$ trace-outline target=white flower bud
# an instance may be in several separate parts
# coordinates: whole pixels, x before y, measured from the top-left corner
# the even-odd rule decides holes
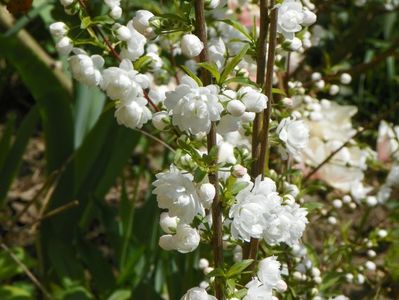
[[[315,15],[312,11],[306,9],[306,10],[303,11],[303,20],[302,25],[307,26],[309,26],[315,23],[317,19],[316,13]]]
[[[170,251],[174,249],[174,245],[173,236],[171,235],[164,235],[160,237],[159,242],[159,246],[163,249],[167,251]]]
[[[341,83],[347,85],[345,84],[350,84],[352,80],[352,76],[351,75],[347,73],[343,73],[342,75],[341,73],[340,80]]]
[[[330,86],[329,93],[330,95],[334,96],[338,94],[340,90],[340,87],[337,85],[334,84]]]
[[[337,223],[337,219],[335,217],[331,216],[328,218],[328,222],[332,225],[338,224]]]
[[[209,267],[209,261],[207,259],[203,258],[202,257],[199,261],[198,265],[199,269],[203,270]]]
[[[287,283],[283,280],[279,280],[276,285],[276,287],[277,291],[281,293],[286,291],[287,289]]]
[[[188,57],[195,57],[199,55],[203,49],[204,48],[204,44],[202,42],[196,35],[192,34],[185,34],[182,38],[181,43],[181,47],[182,53]]]
[[[366,201],[368,206],[373,207],[377,205],[378,203],[378,201],[376,197],[374,196],[367,196]]]
[[[215,269],[211,267],[208,267],[203,270],[203,271],[205,275],[209,274],[210,273]]]
[[[205,8],[210,10],[214,9],[219,6],[220,2],[220,0],[206,0],[205,3]]]
[[[316,82],[315,85],[318,89],[324,89],[325,85],[325,81],[324,80],[320,80]]]
[[[343,205],[341,200],[339,199],[334,199],[332,203],[335,208],[338,208],[336,209],[342,208]]]
[[[217,299],[213,296],[209,295],[208,294],[204,288],[200,287],[194,287],[196,288],[192,288],[189,290],[187,292],[180,300],[215,300]]]
[[[293,273],[293,277],[297,280],[302,280],[302,274],[300,272],[296,271]]]
[[[364,275],[360,274],[358,274],[357,277],[357,281],[359,284],[363,284],[365,282],[365,278]]]
[[[210,208],[211,206],[216,193],[215,187],[211,184],[209,183],[205,183],[203,184],[202,184],[198,192],[198,194],[200,197],[202,203],[205,208]]]
[[[242,87],[238,92],[239,97],[243,97],[241,99],[246,108],[246,111],[257,113],[262,112],[266,107],[267,109],[267,104],[268,98],[262,93],[261,92],[250,87]]]
[[[321,80],[322,76],[321,73],[317,72],[315,72],[311,74],[311,77],[312,81],[316,81]]]
[[[232,175],[237,178],[241,178],[245,176],[246,174],[247,176],[247,168],[246,168],[241,165],[234,165],[232,171]]]
[[[110,14],[111,18],[116,19],[114,20],[121,18],[122,14],[122,10],[121,7],[117,6],[116,6],[112,8]]]
[[[313,267],[311,271],[312,275],[312,276],[317,277],[319,277],[321,274],[320,270],[318,268],[314,267],[314,269]]]
[[[162,130],[166,129],[165,128],[168,124],[167,120],[169,119],[169,116],[167,112],[163,111],[162,111],[154,114],[152,118],[152,123],[155,128],[162,131]]]
[[[287,107],[291,108],[293,105],[293,100],[290,98],[286,97],[282,99],[282,103]]]
[[[132,37],[132,36],[131,32],[127,26],[119,25],[120,26],[116,26],[116,30],[117,38],[121,41],[127,41],[131,39]]]
[[[231,115],[235,117],[239,117],[243,115],[245,111],[246,107],[245,106],[241,101],[237,100],[231,100],[227,105],[227,110]]]
[[[147,10],[138,10],[133,18],[133,25],[135,29],[143,35],[147,37],[151,37],[154,35],[154,31],[149,22],[150,20],[154,15],[154,14]]]
[[[353,274],[349,273],[348,272],[345,276],[347,282],[352,283],[354,278]]]
[[[377,255],[375,251],[370,249],[370,250],[367,251],[367,255],[372,258],[376,256]]]
[[[209,286],[209,282],[205,281],[201,281],[203,282],[200,282],[199,287],[203,289],[207,289]],[[210,298],[206,299],[207,300]]]
[[[171,233],[176,230],[177,224],[177,217],[170,217],[168,213],[166,212],[162,212],[160,216],[160,225],[163,231],[170,234]]]
[[[355,208],[356,210],[356,206],[357,207],[355,203],[351,202],[349,205],[350,208],[354,210]]]
[[[122,124],[127,127],[132,129],[136,128],[140,128],[151,119],[151,112],[147,107],[142,105],[135,101],[131,101],[129,104],[117,106],[115,113],[115,116],[117,120],[118,124]]]
[[[388,232],[384,229],[380,229],[379,231],[378,229],[377,235],[381,238],[385,238],[388,234]]]
[[[291,40],[287,40],[289,41],[289,47],[292,51],[296,51],[300,49],[302,46],[302,42],[299,38],[295,37]]]
[[[252,122],[255,118],[255,113],[251,112],[246,112],[242,115],[241,120],[241,122],[244,123],[248,123]]]
[[[68,31],[68,27],[65,23],[61,22],[54,22],[56,23],[52,23],[49,27],[51,35],[56,39],[59,39],[65,36]]]
[[[346,204],[350,203],[352,200],[351,196],[347,195],[346,194],[343,198],[343,202]]]
[[[376,269],[376,265],[375,263],[371,261],[367,261],[365,264],[365,266],[368,270],[373,271],[377,270]]]
[[[73,48],[73,45],[71,39],[67,37],[63,37],[57,42],[56,47],[60,55],[69,55]]]
[[[316,277],[313,278],[313,279],[315,283],[320,284],[322,282],[322,278],[318,276]]]

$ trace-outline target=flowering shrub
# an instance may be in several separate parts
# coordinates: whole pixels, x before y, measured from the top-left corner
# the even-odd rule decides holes
[[[126,11],[122,1],[105,1],[106,14],[99,13],[84,0],[60,1],[69,18],[64,22],[58,21],[48,26],[59,54],[63,56],[74,79],[80,83],[101,90],[109,100],[105,110],[112,110],[118,124],[143,134],[166,147],[170,153],[165,165],[159,168],[150,188],[159,209],[159,224],[162,231],[157,243],[165,256],[174,251],[184,254],[191,260],[190,253],[194,252],[198,284],[177,297],[185,300],[206,299],[242,299],[246,300],[287,299],[341,300],[356,296],[358,291],[373,291],[374,297],[392,297],[390,283],[397,272],[384,265],[388,245],[393,242],[389,222],[382,217],[393,206],[399,184],[399,127],[384,121],[385,116],[377,117],[366,127],[352,125],[358,111],[356,106],[336,102],[335,97],[345,92],[352,81],[351,69],[338,66],[315,73],[307,60],[313,49],[328,42],[328,31],[316,23],[318,11],[323,9],[320,1],[299,0],[221,1],[217,0],[173,1],[159,7]],[[361,137],[379,125],[376,148]],[[157,284],[165,299],[172,299],[166,282],[159,280]],[[381,6],[385,10],[394,9],[399,3],[390,1]],[[364,7],[368,1],[354,1],[355,7]],[[393,250],[387,254],[397,258],[399,254]]]

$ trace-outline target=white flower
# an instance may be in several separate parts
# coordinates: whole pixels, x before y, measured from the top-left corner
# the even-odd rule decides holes
[[[212,39],[209,41],[208,48],[208,52],[209,60],[215,64],[219,71],[221,71],[225,63],[226,59],[226,47],[224,42],[221,37],[217,39]]]
[[[154,114],[152,118],[152,123],[155,128],[162,131],[163,130],[165,129],[168,124],[168,122],[169,116],[167,112],[162,111]]]
[[[391,187],[398,187],[399,185],[399,164],[395,164],[397,165],[393,165],[389,173],[388,174],[386,181],[386,184]]]
[[[147,10],[138,10],[133,18],[133,24],[136,30],[146,37],[153,37],[154,35],[154,30],[150,25],[149,21],[154,15],[154,14]]]
[[[183,253],[188,253],[194,251],[198,246],[200,242],[200,237],[199,232],[195,229],[186,224],[178,224],[177,228],[176,229],[176,233],[173,237],[174,245],[175,243],[175,248],[178,252]]]
[[[263,111],[267,106],[267,104],[268,98],[263,94],[259,91],[254,89],[251,87],[241,87],[237,94],[238,98],[242,98],[241,99],[246,108],[246,111],[251,112],[258,113]]]
[[[123,60],[120,65],[120,67],[111,67],[104,70],[103,75],[103,79],[101,83],[101,88],[106,91],[107,95],[113,100],[128,101],[137,97],[142,94],[142,86],[145,86],[145,75],[141,75],[133,69],[132,63],[127,60]]]
[[[69,55],[73,48],[73,44],[71,39],[65,36],[64,35],[56,44],[56,48],[60,55]]]
[[[203,204],[204,208],[208,208],[207,209],[211,207],[214,197],[215,199],[216,192],[215,188],[212,184],[208,183],[205,183],[200,186],[198,193],[199,196],[202,204]]]
[[[56,23],[52,23],[49,27],[51,35],[56,39],[59,39],[65,36],[68,31],[68,26],[63,22],[54,22]]]
[[[166,212],[162,212],[160,216],[160,225],[162,229],[165,233],[169,233],[169,234],[176,230],[177,224],[177,217],[170,217],[168,213]]]
[[[206,0],[205,3],[205,5],[207,9],[212,9],[210,10],[214,9],[219,6],[220,2],[220,0]]]
[[[176,167],[171,165],[170,170],[156,175],[157,179],[153,184],[156,188],[152,192],[157,195],[158,207],[169,210],[169,215],[173,217],[176,216],[183,222],[187,223],[191,223],[191,222],[197,214],[204,215],[204,209],[201,204],[200,200],[193,182],[193,178],[191,174],[182,174]]]
[[[77,54],[69,58],[69,62],[72,75],[75,79],[89,86],[94,86],[99,85],[102,79],[101,70],[104,64],[104,60],[101,56],[97,55],[89,56],[85,54]]]
[[[329,94],[333,96],[338,94],[340,90],[340,87],[338,85],[332,84],[334,85],[331,85],[329,90]]]
[[[296,32],[298,32],[302,29],[301,25],[304,21],[304,17],[302,5],[300,1],[292,0],[285,0],[282,4],[278,9],[278,18],[277,31],[283,34],[286,39],[292,40]]]
[[[346,85],[351,83],[352,79],[352,76],[351,75],[347,73],[343,73],[342,75],[341,73],[340,80],[341,83]]]
[[[169,235],[164,235],[160,237],[159,242],[159,246],[163,249],[167,251],[175,250],[175,245],[174,240],[172,235],[168,234]]]
[[[246,286],[248,288],[247,295],[242,299],[245,300],[273,300],[272,289],[267,286],[263,285],[257,278],[253,278]]]
[[[301,120],[297,120],[289,118],[284,118],[280,123],[277,129],[278,134],[280,139],[284,142],[289,152],[294,155],[298,154],[299,150],[300,150],[306,147],[309,141],[309,129],[307,125]]]
[[[186,34],[182,37],[181,42],[181,47],[182,53],[188,57],[195,57],[199,55],[203,49],[204,48],[204,44],[202,42],[196,35],[192,34]]]
[[[198,287],[194,287],[196,288],[192,288],[189,290],[187,292],[180,300],[217,300],[214,296],[208,295],[205,289]]]
[[[145,98],[141,97],[133,100],[129,102],[121,102],[116,105],[115,117],[116,117],[118,124],[123,125],[129,128],[140,128],[146,123],[150,120],[152,115],[150,110],[146,107],[147,101]]]
[[[165,105],[172,113],[172,121],[174,125],[178,126],[180,130],[185,131],[192,134],[205,133],[209,132],[212,121],[219,121],[223,107],[219,102],[214,86],[203,87],[199,87],[194,80],[187,76],[182,77],[182,84],[177,87],[175,91],[166,93]]]
[[[231,232],[234,238],[238,238],[249,242],[251,238],[261,238],[266,227],[266,214],[269,213],[277,208],[281,206],[281,199],[276,192],[276,188],[275,183],[270,179],[266,177],[264,181],[260,181],[260,177],[258,177],[254,185],[251,183],[244,189],[239,192],[236,197],[237,202],[232,206],[229,213],[229,217],[233,219],[231,226]]]
[[[276,287],[279,282],[281,279],[281,273],[280,269],[281,265],[280,262],[278,262],[276,257],[272,256],[273,257],[268,257],[260,261],[259,263],[257,275],[260,281],[266,286],[271,289]]]
[[[295,37],[291,40],[286,40],[289,42],[289,46],[292,51],[296,51],[300,49],[302,46],[302,42],[299,38]]]
[[[129,29],[131,35],[130,39],[126,41],[126,46],[122,47],[121,56],[122,58],[126,58],[133,61],[137,60],[138,58],[144,54],[144,50],[146,42],[146,38],[134,28],[133,23],[133,21],[129,21],[127,24],[127,28]]]
[[[227,105],[227,110],[231,115],[235,117],[239,117],[243,115],[245,111],[246,107],[245,106],[241,101],[237,100],[231,100]]]

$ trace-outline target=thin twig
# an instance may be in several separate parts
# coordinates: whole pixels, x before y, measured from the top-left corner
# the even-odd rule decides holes
[[[46,289],[35,276],[28,268],[24,263],[19,260],[19,259],[11,250],[6,244],[2,243],[1,244],[1,248],[9,254],[10,256],[29,278],[41,291],[45,296],[46,298],[50,299],[54,299]]]
[[[151,134],[143,130],[138,128],[134,128],[133,130],[137,131],[148,137],[153,140],[161,144],[170,150],[170,151],[175,152],[177,151],[172,147],[162,140]]]
[[[222,227],[222,204],[219,197],[219,187],[217,171],[212,170],[208,175],[209,182],[215,187],[216,193],[212,205],[212,221],[213,239],[212,243],[215,268],[221,268],[223,265],[223,245],[222,234],[223,236]],[[207,37],[204,9],[204,0],[194,0],[195,14],[196,33],[199,38],[204,44],[204,48],[199,57],[200,62],[208,62]],[[213,148],[217,146],[216,139],[216,123],[212,121],[210,131],[207,136],[207,148],[209,154]],[[216,277],[215,282],[215,295],[218,300],[224,299],[222,278]],[[205,86],[211,84],[211,74],[204,69],[201,72],[201,77],[202,81]],[[216,159],[210,163],[211,170],[217,163]]]
[[[260,171],[259,173],[264,179],[264,172],[265,166],[267,162],[266,158],[266,154],[268,150],[269,132],[270,118],[272,107],[273,98],[272,97],[273,75],[273,71],[275,58],[275,54],[277,38],[277,16],[278,9],[274,6],[275,2],[273,0],[269,2],[272,7],[270,14],[270,23],[269,42],[267,63],[266,78],[264,87],[264,91],[268,99],[268,103],[267,107],[264,112],[263,117],[263,126],[261,134],[261,142],[258,167]],[[248,257],[256,260],[259,244],[259,239],[251,239],[249,252]]]

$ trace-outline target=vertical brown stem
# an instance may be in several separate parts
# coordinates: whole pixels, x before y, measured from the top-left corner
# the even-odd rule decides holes
[[[222,206],[219,198],[218,175],[214,167],[216,166],[217,162],[216,160],[212,161],[210,166],[213,170],[208,174],[209,182],[214,185],[216,192],[214,200],[213,198],[212,211],[212,221],[213,239],[212,243],[215,268],[220,268],[223,264],[222,218]],[[204,62],[208,61],[206,26],[204,12],[204,0],[194,0],[195,14],[196,33],[199,38],[204,44],[204,48],[200,55],[200,62]],[[208,154],[216,145],[216,123],[212,121],[210,131],[207,136],[207,144]],[[223,284],[220,278],[216,277],[215,282],[215,295],[218,300],[224,299],[223,290]],[[211,75],[207,70],[202,70],[201,77],[204,86],[211,84]]]
[[[264,172],[266,161],[266,153],[268,148],[269,134],[270,116],[272,108],[272,92],[273,74],[273,70],[275,58],[275,53],[277,37],[277,14],[278,10],[274,6],[274,0],[270,2],[272,9],[270,13],[270,25],[269,42],[267,64],[266,75],[266,79],[264,89],[265,94],[268,98],[268,104],[263,114],[263,127],[260,134],[260,150],[258,163],[257,167],[260,175],[264,178]],[[248,257],[252,259],[256,259],[259,245],[259,239],[251,239],[248,255]]]

